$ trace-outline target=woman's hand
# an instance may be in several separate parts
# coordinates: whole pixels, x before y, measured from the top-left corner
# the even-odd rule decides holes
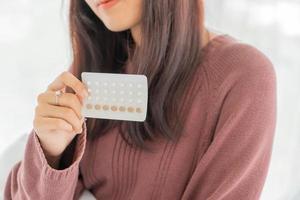
[[[66,71],[61,74],[50,84],[45,92],[38,95],[38,104],[35,109],[35,115],[33,125],[45,154],[48,162],[52,167],[57,168],[58,166],[59,160],[63,152],[77,134],[82,132],[82,125],[85,119],[81,116],[82,100],[88,96],[88,91],[82,82],[75,77],[72,73]],[[71,88],[75,91],[75,94],[71,93],[63,93],[59,98],[59,105],[55,105],[55,91],[61,90],[65,92],[67,86]]]

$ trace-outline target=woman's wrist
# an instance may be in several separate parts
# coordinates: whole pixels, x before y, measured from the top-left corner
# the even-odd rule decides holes
[[[59,166],[61,155],[59,156],[53,156],[45,154],[46,159],[49,165],[53,168],[58,170],[59,168]]]

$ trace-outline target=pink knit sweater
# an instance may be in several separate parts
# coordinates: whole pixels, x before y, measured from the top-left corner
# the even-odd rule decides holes
[[[199,71],[199,82],[201,86],[192,104],[192,109],[188,116],[185,130],[177,144],[161,138],[149,144],[154,152],[148,152],[130,147],[125,142],[115,128],[108,133],[92,142],[86,139],[86,123],[82,134],[75,136],[76,145],[71,158],[71,162],[64,170],[57,170],[50,167],[47,162],[37,136],[33,129],[29,135],[23,159],[15,164],[7,178],[5,193],[5,199],[23,200],[27,199],[36,200],[63,200],[78,199],[84,189],[90,190],[97,199],[168,200],[182,199],[187,200],[254,200],[259,199],[268,170],[271,154],[276,121],[276,75],[273,65],[265,55],[253,46],[241,42],[229,35],[218,35],[202,49],[206,52],[204,63]]]

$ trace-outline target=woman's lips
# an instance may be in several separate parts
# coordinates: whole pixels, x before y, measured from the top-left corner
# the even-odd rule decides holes
[[[98,3],[100,4],[106,3],[112,0],[103,0]]]
[[[104,9],[107,9],[111,7],[116,3],[119,1],[117,0],[100,0],[99,4],[98,2],[98,7],[100,7]]]

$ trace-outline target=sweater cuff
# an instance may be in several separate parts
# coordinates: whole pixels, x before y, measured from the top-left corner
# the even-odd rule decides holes
[[[76,144],[73,160],[72,164],[66,168],[61,170],[52,168],[48,163],[42,148],[38,137],[36,133],[33,128],[34,136],[34,141],[36,149],[39,155],[40,160],[42,164],[42,172],[45,176],[47,178],[54,180],[58,180],[67,179],[75,176],[77,179],[77,175],[79,171],[79,164],[83,156],[85,150],[86,142],[86,136],[87,132],[86,123],[85,121],[83,124],[83,132],[79,134],[78,133]]]

